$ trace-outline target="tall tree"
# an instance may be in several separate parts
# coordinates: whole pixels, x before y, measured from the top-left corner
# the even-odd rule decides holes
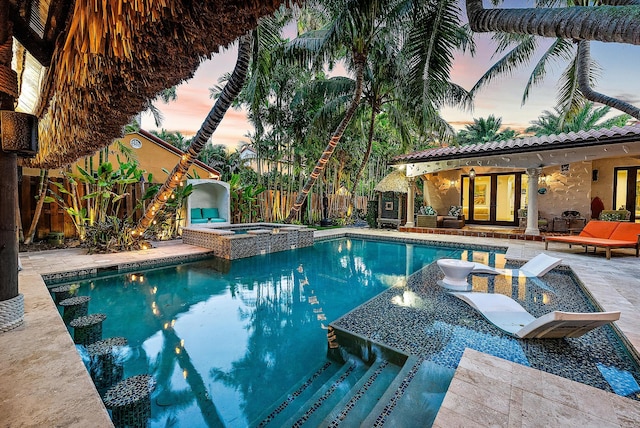
[[[438,110],[444,103],[468,103],[470,99],[466,91],[450,82],[449,75],[454,50],[469,41],[459,23],[459,9],[455,0],[415,2],[399,0],[366,2],[359,1],[339,2],[337,9],[331,9],[332,1],[327,8],[331,13],[330,22],[323,30],[304,35],[295,40],[294,48],[305,47],[307,52],[312,52],[329,64],[339,58],[335,53],[345,53],[344,62],[355,78],[354,95],[342,121],[339,125],[291,210],[287,219],[289,221],[295,216],[315,181],[319,177],[359,104],[366,70],[376,45],[391,44],[402,46],[403,65],[407,72],[393,83],[399,87],[405,83],[408,88],[403,96],[406,114],[418,123],[422,133],[430,130],[441,137],[447,134],[451,135],[453,131],[439,115]],[[377,68],[371,67],[372,71],[379,72]]]
[[[239,93],[245,80],[251,53],[250,49],[251,35],[245,35],[239,39],[238,55],[236,65],[230,78],[220,96],[205,119],[201,127],[192,140],[190,145],[181,159],[169,175],[166,181],[155,196],[132,233],[136,235],[141,236],[151,223],[157,212],[161,210],[172,192],[179,184],[187,173],[189,168],[196,159],[219,124],[230,106]]]
[[[344,51],[346,55],[346,63],[355,76],[355,83],[354,92],[350,103],[342,119],[331,136],[329,141],[293,205],[285,221],[290,222],[297,216],[308,194],[330,159],[347,126],[353,117],[360,102],[362,91],[365,65],[370,47],[382,25],[380,21],[385,17],[383,10],[388,3],[383,0],[350,0],[346,1],[334,0],[328,0],[325,5],[329,22],[323,29],[308,32],[295,39],[293,43],[293,49],[301,54],[303,60],[311,61],[317,68],[338,57],[340,51]]]
[[[484,9],[482,0],[466,0],[467,12],[472,30],[476,32],[500,32],[516,34],[529,34],[547,37],[580,40],[589,40],[607,42],[615,42],[640,45],[640,28],[637,24],[640,17],[640,0],[601,0],[598,7],[578,6],[559,8],[501,9]]]

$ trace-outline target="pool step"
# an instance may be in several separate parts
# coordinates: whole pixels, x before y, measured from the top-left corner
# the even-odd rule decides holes
[[[420,360],[415,357],[410,357],[402,369],[373,410],[361,422],[360,427],[384,427],[413,426],[417,420],[420,426],[431,426],[443,400],[454,374],[455,370],[429,361]]]
[[[273,427],[281,427],[283,422],[287,420],[300,409],[301,405],[308,401],[316,392],[319,389],[337,375],[344,372],[349,367],[329,360],[312,371],[308,377],[302,380],[279,398],[280,399],[274,401],[275,405],[268,409],[251,423],[250,426],[258,428]]]
[[[313,396],[299,407],[297,412],[285,422],[277,426],[288,427],[319,427],[324,419],[344,397],[348,395],[353,388],[368,371],[368,367],[361,361],[354,357],[352,357],[344,364],[343,368],[320,388],[316,392]]]
[[[357,426],[364,420],[379,401],[389,386],[401,371],[401,367],[384,360],[380,360],[375,362],[343,399],[332,409],[319,426],[326,427],[335,427],[339,426],[350,427]]]
[[[267,428],[276,427],[367,427],[430,426],[435,418],[455,370],[414,357],[409,357],[402,367],[384,360],[378,360],[369,367],[352,355],[345,365],[339,366],[333,362],[327,362],[324,366],[277,401],[275,406],[250,426]]]

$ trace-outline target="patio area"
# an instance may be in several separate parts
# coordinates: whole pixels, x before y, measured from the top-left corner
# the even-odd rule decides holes
[[[86,255],[80,250],[62,250],[20,254],[24,269],[20,274],[20,290],[25,296],[25,325],[0,336],[0,345],[6,352],[0,370],[0,411],[7,426],[109,426],[111,422],[50,296],[42,278],[65,277],[67,272],[91,272],[114,269],[120,266],[147,266],[151,263],[160,263],[206,255],[210,250],[183,244],[177,240],[142,252],[101,255]],[[563,415],[556,422],[566,426],[602,425],[602,414],[615,412],[616,417],[608,419],[612,426],[634,426],[640,418],[640,403],[545,373],[475,352],[466,352],[434,425],[439,426],[468,425],[526,426],[535,421],[535,415],[546,414]],[[619,250],[608,262],[602,254],[584,254],[580,248],[546,252],[562,258],[564,265],[569,265],[604,310],[622,310],[621,320],[615,323],[637,354],[640,346],[640,266],[632,250]],[[335,229],[315,232],[316,240],[348,234],[355,236],[383,236],[420,242],[437,241],[508,246],[507,258],[513,260],[528,260],[543,250],[543,243],[537,241],[410,233],[387,230]],[[493,399],[487,401],[487,391],[500,391],[491,393]],[[582,400],[574,400],[577,389]]]

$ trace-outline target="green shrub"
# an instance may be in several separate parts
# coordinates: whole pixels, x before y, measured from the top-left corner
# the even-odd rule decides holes
[[[367,206],[366,221],[370,228],[376,228],[377,226],[377,219],[378,201],[376,200],[372,200],[368,201]]]

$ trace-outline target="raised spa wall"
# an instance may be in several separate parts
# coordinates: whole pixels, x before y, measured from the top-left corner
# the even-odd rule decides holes
[[[247,224],[233,226],[238,227],[246,226],[251,227],[260,226],[265,229],[249,230],[244,234],[237,234],[228,228],[196,227],[187,227],[183,229],[182,239],[183,243],[211,249],[216,257],[232,260],[270,253],[310,246],[314,244],[314,229],[300,226],[283,226],[279,224]]]

